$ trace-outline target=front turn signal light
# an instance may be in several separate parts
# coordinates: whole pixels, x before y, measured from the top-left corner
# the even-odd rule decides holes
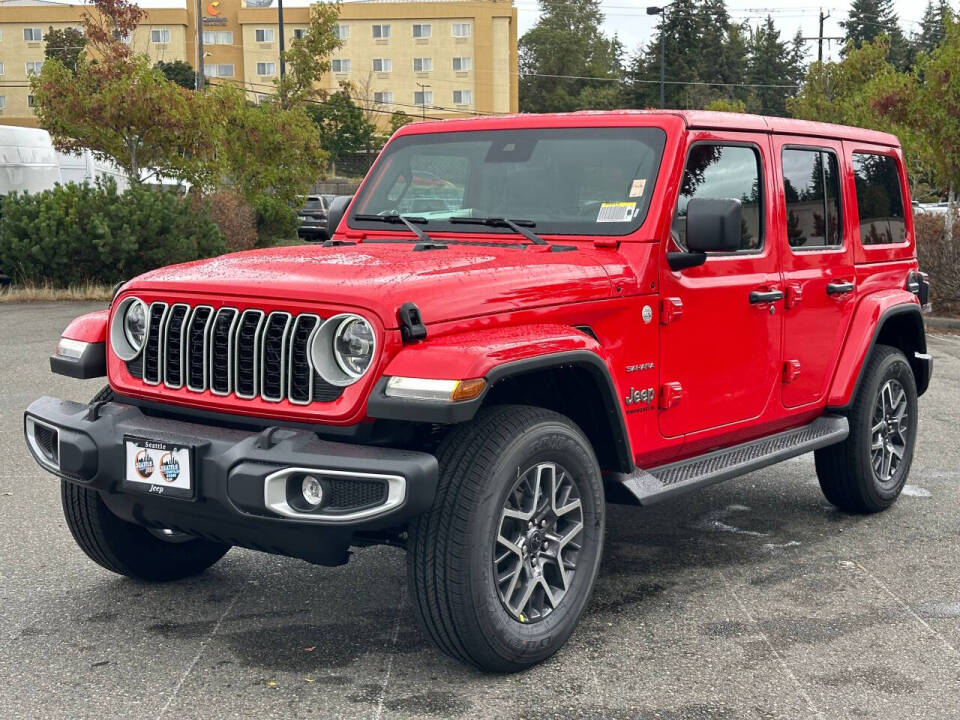
[[[457,402],[471,400],[481,395],[486,385],[485,380],[481,378],[464,380],[450,380],[402,377],[396,376],[389,378],[384,394],[389,397],[440,402]]]

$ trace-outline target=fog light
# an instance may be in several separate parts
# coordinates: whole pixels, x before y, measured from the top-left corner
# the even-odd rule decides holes
[[[307,476],[302,480],[301,491],[304,499],[306,503],[313,507],[318,507],[323,503],[324,497],[323,487],[319,479],[313,476]]]

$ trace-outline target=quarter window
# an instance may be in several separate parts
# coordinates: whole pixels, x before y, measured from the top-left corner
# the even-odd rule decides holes
[[[785,149],[782,156],[787,235],[790,247],[800,249],[838,246],[842,244],[842,234],[840,222],[840,189],[838,159],[834,153],[815,149]]]
[[[686,209],[690,200],[697,198],[740,200],[742,206],[741,251],[754,251],[762,248],[762,189],[759,153],[754,147],[710,144],[697,144],[691,148],[684,171],[673,228],[682,247],[686,247]]]
[[[890,244],[904,242],[906,238],[906,230],[903,197],[898,167],[895,159],[891,156],[871,153],[854,153],[852,158],[856,189],[861,243],[865,245]]]

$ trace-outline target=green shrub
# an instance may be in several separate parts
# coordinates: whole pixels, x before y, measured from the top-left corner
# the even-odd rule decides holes
[[[222,254],[226,248],[224,237],[210,216],[208,206],[181,197],[174,191],[159,191],[136,185],[120,194],[111,181],[91,185],[69,184],[36,194],[12,195],[4,199],[0,230],[0,267],[16,281],[28,283],[45,283],[63,287],[89,282],[116,283],[157,267]]]
[[[296,211],[284,202],[272,196],[266,195],[258,195],[254,202],[258,240],[258,247],[265,247],[274,245],[278,242],[296,237],[299,221]]]

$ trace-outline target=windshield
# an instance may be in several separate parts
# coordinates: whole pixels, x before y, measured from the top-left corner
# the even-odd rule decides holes
[[[666,137],[660,128],[578,128],[574,129],[505,130],[442,133],[402,136],[390,144],[353,206],[350,227],[374,229],[377,223],[356,220],[355,215],[406,215],[427,219],[429,230],[465,231],[465,226],[449,223],[450,218],[502,218],[532,221],[540,234],[627,235],[637,229],[646,217]],[[509,229],[470,225],[469,232],[513,232]]]

